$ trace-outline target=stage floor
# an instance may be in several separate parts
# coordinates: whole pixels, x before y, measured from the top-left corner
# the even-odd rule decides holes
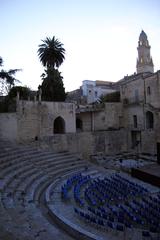
[[[151,164],[153,165],[148,165],[140,168],[140,170],[148,173],[154,175],[158,177],[160,177],[160,165],[156,164]]]
[[[131,175],[132,173],[132,176],[137,178],[143,181],[147,182],[156,186],[160,187],[160,165],[159,165],[155,163],[156,164],[148,165],[138,168],[132,168]]]

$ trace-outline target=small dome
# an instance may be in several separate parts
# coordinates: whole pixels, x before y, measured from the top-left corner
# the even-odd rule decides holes
[[[139,38],[140,41],[146,41],[147,40],[147,36],[145,32],[142,30],[140,35]]]

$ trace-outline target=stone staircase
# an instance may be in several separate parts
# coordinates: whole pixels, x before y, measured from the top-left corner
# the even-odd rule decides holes
[[[62,239],[68,240],[72,239],[69,235],[60,228],[49,216],[45,207],[45,202],[43,197],[48,186],[57,179],[63,178],[64,175],[74,173],[72,172],[84,170],[87,162],[78,158],[75,154],[71,154],[67,152],[59,153],[54,153],[50,151],[40,150],[35,147],[27,146],[20,146],[6,142],[0,140],[0,239],[5,240],[30,240],[34,239],[41,240]]]

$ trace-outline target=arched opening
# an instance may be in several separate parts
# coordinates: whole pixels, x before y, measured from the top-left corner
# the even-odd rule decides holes
[[[63,118],[59,116],[60,117],[57,117],[54,121],[53,132],[56,134],[61,134],[65,133],[65,122]]]
[[[146,113],[146,128],[149,129],[153,129],[154,123],[154,117],[152,112],[148,111]]]
[[[76,121],[76,128],[77,132],[81,132],[83,128],[83,123],[81,119],[79,118],[77,118]]]

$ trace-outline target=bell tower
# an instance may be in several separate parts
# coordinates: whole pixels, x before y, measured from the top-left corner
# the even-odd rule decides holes
[[[137,73],[149,72],[153,73],[154,71],[154,67],[153,63],[152,58],[150,55],[150,48],[146,33],[142,30],[142,31],[139,37],[138,46],[137,48],[138,52],[137,67],[136,65],[137,71]]]

